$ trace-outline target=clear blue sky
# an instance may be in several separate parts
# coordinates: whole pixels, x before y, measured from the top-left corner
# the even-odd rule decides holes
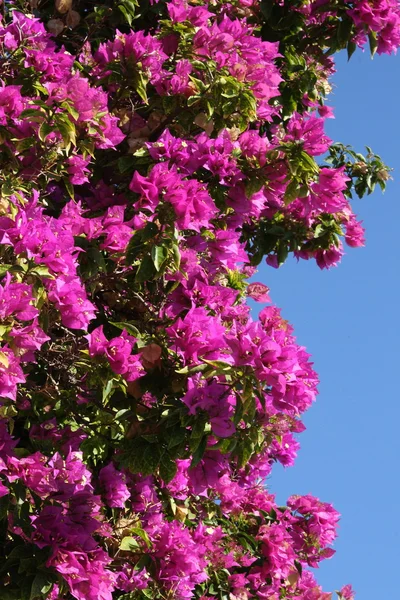
[[[269,481],[270,488],[282,504],[291,493],[312,494],[333,504],[342,515],[335,556],[322,564],[316,575],[327,592],[351,582],[357,593],[357,600],[397,600],[398,576],[400,557],[399,480],[400,438],[400,353],[399,349],[400,337],[400,120],[399,116],[400,56],[376,56],[372,62],[367,52],[357,51],[348,64],[345,56],[339,57],[329,104],[335,107],[336,119],[327,121],[327,131],[332,139],[351,145],[363,153],[367,144],[394,169],[393,179],[384,195],[379,192],[362,200],[353,200],[353,209],[363,219],[367,232],[366,248],[347,250],[341,265],[329,271],[320,271],[314,263],[290,261],[277,271],[264,265],[256,278],[270,286],[272,301],[282,308],[282,315],[294,325],[298,341],[311,353],[321,381],[319,399],[303,420],[308,428],[299,438],[302,446],[295,466],[286,470],[276,466]]]

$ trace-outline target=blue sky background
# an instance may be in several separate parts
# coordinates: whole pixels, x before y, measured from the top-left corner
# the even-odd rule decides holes
[[[286,469],[276,466],[269,481],[269,488],[283,504],[289,495],[310,493],[334,505],[342,515],[335,556],[321,564],[316,576],[327,592],[351,582],[357,593],[357,600],[395,600],[397,596],[400,555],[400,521],[398,517],[400,488],[398,463],[400,458],[400,357],[399,274],[400,250],[400,121],[398,117],[400,84],[400,56],[376,56],[372,61],[367,52],[357,51],[348,64],[345,54],[338,57],[333,93],[328,104],[334,106],[336,119],[327,121],[327,132],[333,140],[352,145],[358,151],[363,152],[367,144],[394,169],[392,182],[383,196],[380,191],[362,200],[353,200],[353,209],[363,219],[367,232],[367,246],[360,249],[348,248],[341,264],[328,272],[319,270],[315,263],[291,260],[277,271],[264,265],[256,278],[270,286],[272,301],[282,308],[282,315],[294,325],[298,342],[310,352],[321,381],[319,398],[304,420],[307,430],[298,438],[302,446],[295,467]]]

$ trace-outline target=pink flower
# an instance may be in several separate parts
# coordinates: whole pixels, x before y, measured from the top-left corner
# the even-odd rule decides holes
[[[171,340],[171,344],[183,357],[186,362],[196,362],[203,357],[207,359],[223,359],[224,355],[222,351],[227,346],[224,341],[225,329],[218,318],[209,315],[204,308],[194,308],[187,312],[185,318],[179,318],[176,323],[166,330]]]
[[[110,560],[108,554],[99,549],[88,554],[74,550],[61,550],[48,561],[48,566],[54,567],[58,573],[60,573],[67,583],[73,596],[78,600],[112,600],[112,592],[114,588],[114,576],[106,567]]]
[[[0,285],[0,318],[4,319],[12,314],[19,319],[25,321],[31,320],[39,314],[39,310],[32,305],[34,298],[33,298],[31,286],[24,283],[12,283],[12,276],[7,272],[4,285]]]
[[[231,436],[235,431],[235,426],[232,420],[236,403],[236,399],[226,386],[213,382],[209,384],[203,384],[198,377],[188,379],[188,390],[182,400],[189,409],[189,414],[195,414],[199,409],[207,412],[209,416],[212,430],[215,435],[222,438]]]
[[[87,336],[86,336],[89,342],[89,352],[90,356],[96,356],[104,354],[107,346],[108,345],[108,341],[103,332],[103,326],[100,326],[95,329]]]
[[[115,468],[114,464],[111,462],[100,470],[99,477],[100,484],[104,492],[104,497],[107,505],[113,508],[124,508],[126,502],[130,497],[130,493],[126,484],[126,479],[123,473]]]
[[[247,293],[249,297],[258,302],[268,303],[271,302],[268,292],[269,292],[269,288],[265,285],[261,283],[256,282],[250,284],[247,288]]]
[[[24,383],[26,380],[25,376],[20,366],[20,361],[6,345],[0,349],[0,397],[9,398],[12,400],[16,400],[17,386],[18,383]]]
[[[323,118],[335,118],[333,108],[326,105],[324,105],[318,107],[318,111],[319,115]]]
[[[131,343],[124,337],[121,336],[111,339],[108,343],[105,350],[105,354],[113,371],[118,374],[124,374],[128,369],[129,363],[129,359],[132,349]]]
[[[95,307],[87,298],[86,292],[82,286],[81,280],[77,277],[72,276],[68,277],[58,277],[55,281],[48,284],[49,288],[49,299],[55,303],[61,314],[62,321],[65,326],[74,329],[86,329],[89,323],[95,316]]]
[[[296,113],[294,113],[289,122],[285,139],[285,141],[291,141],[300,143],[305,152],[313,156],[322,154],[327,151],[332,142],[324,133],[324,120],[313,116],[306,118]]]
[[[359,223],[354,217],[350,218],[349,222],[345,224],[345,240],[348,246],[353,247],[360,247],[365,245],[365,230],[362,226],[360,221]]]
[[[321,269],[327,269],[333,266],[337,266],[341,259],[344,253],[341,244],[338,246],[332,245],[329,249],[325,250],[320,250],[316,251],[315,255],[316,261],[318,265]]]
[[[293,548],[291,536],[286,530],[285,526],[279,523],[275,523],[269,526],[262,526],[259,531],[257,538],[262,542],[262,555],[266,557],[267,561],[264,571],[271,576],[276,579],[286,578],[292,569],[296,555]]]
[[[70,176],[70,182],[75,185],[81,185],[84,183],[89,181],[87,174],[90,173],[90,170],[86,168],[91,161],[90,157],[86,159],[78,155],[75,155],[68,158],[68,172]]]
[[[338,592],[339,598],[342,600],[354,600],[355,594],[350,584],[348,584],[341,588],[340,592]]]

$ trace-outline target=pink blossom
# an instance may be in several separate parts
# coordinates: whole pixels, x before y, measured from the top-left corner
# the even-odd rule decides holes
[[[114,467],[113,463],[110,463],[100,470],[99,477],[100,484],[104,491],[104,497],[108,506],[115,508],[123,508],[126,502],[130,497],[130,493],[127,487],[124,475]]]
[[[256,282],[250,284],[247,289],[247,295],[258,302],[267,303],[271,302],[268,292],[269,292],[269,288],[265,285],[261,283]]]

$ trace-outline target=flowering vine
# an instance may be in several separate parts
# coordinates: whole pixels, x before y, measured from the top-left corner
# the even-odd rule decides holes
[[[340,262],[345,247],[364,246],[364,231],[350,202],[387,184],[389,169],[368,147],[366,156],[331,141],[324,132],[325,119],[334,116],[327,102],[335,52],[346,48],[349,55],[369,43],[371,53],[393,53],[400,43],[400,9],[397,0],[373,1],[178,0],[140,1],[17,0],[3,3],[0,25],[0,494],[0,583],[4,600],[221,599],[328,600],[310,569],[332,556],[339,515],[331,505],[311,496],[293,496],[281,507],[264,483],[276,461],[290,467],[296,459],[302,415],[316,399],[318,379],[309,357],[272,301],[266,284],[250,281],[261,261],[278,268],[290,254],[328,269]],[[251,315],[247,297],[264,305],[256,319]],[[354,600],[350,585],[337,592],[339,600]]]

